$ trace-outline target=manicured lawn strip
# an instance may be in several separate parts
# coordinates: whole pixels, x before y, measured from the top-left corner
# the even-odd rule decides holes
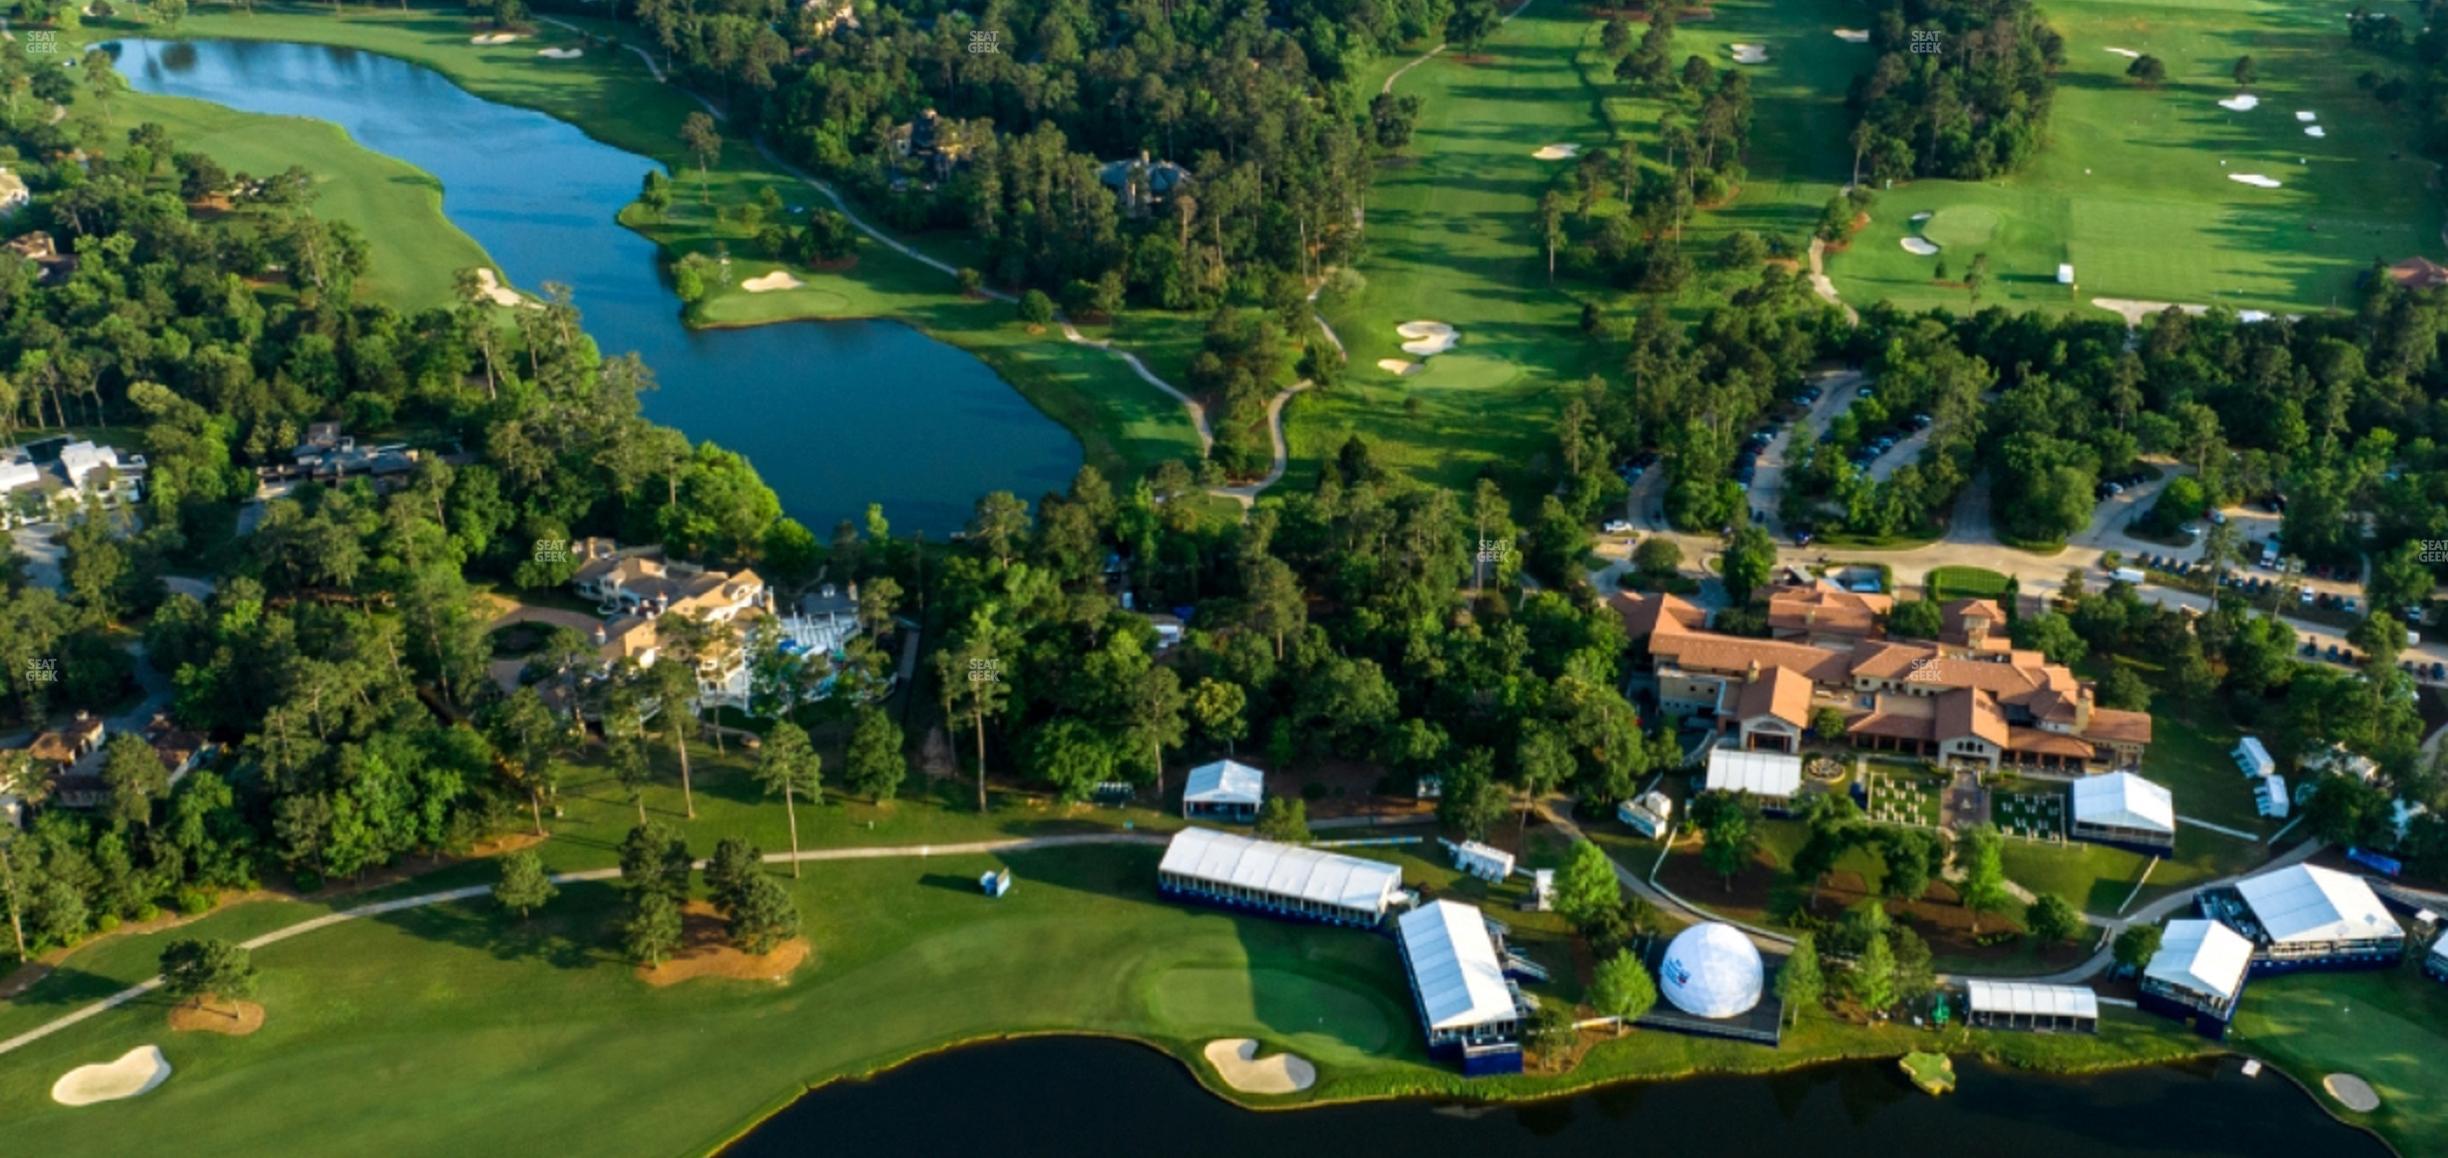
[[[2448,1129],[2448,1007],[2448,988],[2407,967],[2381,973],[2305,974],[2254,980],[2248,985],[2228,1043],[2238,1049],[2272,1059],[2313,1090],[2325,1108],[2343,1120],[2373,1128],[2404,1154],[2435,1153]],[[2364,1078],[2381,1097],[2381,1107],[2369,1114],[2349,1112],[2320,1090],[2321,1078],[2338,1071]]]
[[[458,269],[494,264],[483,248],[443,216],[440,183],[419,169],[357,145],[338,127],[327,122],[246,113],[206,102],[128,92],[112,98],[110,126],[115,145],[129,129],[146,122],[162,124],[181,148],[207,154],[232,172],[267,178],[294,164],[308,167],[317,177],[312,211],[322,219],[347,223],[368,243],[369,269],[358,285],[360,295],[408,312],[453,303]],[[252,228],[249,214],[222,219],[238,227]]]
[[[2046,15],[2068,41],[2045,152],[2024,172],[1992,182],[1919,181],[1881,192],[1871,223],[1830,269],[1843,296],[1859,304],[1884,297],[1908,308],[1969,308],[1967,291],[1931,280],[1940,258],[1959,280],[1975,252],[1987,252],[1993,270],[1979,304],[2066,309],[2101,296],[2300,311],[2349,305],[2352,283],[2373,259],[2440,254],[2441,207],[2427,191],[2431,165],[2411,148],[2412,111],[2387,112],[2352,83],[2367,68],[2390,72],[2388,59],[2350,48],[2339,13],[2264,0],[2211,0],[2143,8],[2107,0],[2053,0]],[[1943,241],[1951,231],[1969,242],[1932,258],[1909,255],[1899,247],[1914,214],[1935,211],[1926,232]],[[2237,57],[2250,53],[2259,65],[2258,108],[2232,113],[2215,103],[2238,92],[2229,74]],[[2128,61],[2111,47],[2150,53],[2167,63],[2169,82],[2155,91],[2125,80]],[[2282,189],[2259,189],[2226,179],[2243,172],[2281,180]],[[2314,112],[2328,136],[2310,139],[2294,113]],[[2073,292],[2055,282],[2057,263],[2073,263],[2079,284]]]
[[[807,1084],[873,1071],[934,1047],[980,1037],[1069,1030],[1135,1036],[1187,1059],[1212,1036],[1250,1035],[1317,1060],[1322,1082],[1307,1095],[1255,1100],[1275,1104],[1467,1090],[1482,1098],[1548,1095],[1608,1080],[1714,1070],[1756,1073],[1840,1057],[1880,1057],[1935,1045],[2060,1070],[2191,1056],[2207,1046],[2167,1023],[2113,1013],[2099,1039],[1862,1029],[1810,1017],[1779,1050],[1644,1032],[1598,1045],[1572,1075],[1469,1081],[1423,1060],[1395,947],[1383,936],[1223,915],[1160,901],[1151,888],[1156,849],[1072,849],[1009,858],[1020,885],[999,901],[978,897],[971,881],[997,861],[978,856],[814,866],[797,886],[816,960],[786,987],[709,981],[657,992],[637,983],[602,950],[617,905],[610,885],[576,886],[531,922],[508,919],[482,901],[339,925],[262,951],[267,1028],[248,1039],[166,1034],[158,1003],[117,1010],[22,1050],[0,1069],[0,1131],[43,1139],[46,1154],[324,1153],[330,1122],[348,1121],[353,1146],[369,1153],[523,1154],[612,1147],[631,1153],[704,1152]],[[159,1040],[179,1072],[158,1091],[102,1114],[69,1112],[43,1093],[62,1069]],[[653,1104],[655,1112],[605,1115],[606,1098]]]
[[[2178,813],[2265,836],[2276,827],[2257,814],[2250,781],[2239,772],[2230,755],[2242,734],[2224,720],[2222,711],[2214,704],[2194,704],[2163,694],[2154,701],[2153,740],[2143,759],[2142,774],[2172,789]]]
[[[2007,577],[1995,571],[1973,566],[1944,566],[1931,569],[1926,580],[1931,599],[1946,601],[1962,598],[1993,598],[2003,595],[2007,588]]]
[[[1180,405],[1142,381],[1115,357],[1067,342],[1053,330],[1031,336],[1017,324],[1010,304],[959,296],[949,276],[863,237],[855,266],[838,273],[791,267],[802,288],[752,295],[737,284],[781,266],[758,257],[745,229],[716,219],[716,207],[753,202],[766,187],[801,209],[824,201],[814,189],[766,159],[735,129],[725,125],[723,157],[702,175],[680,145],[679,125],[701,107],[677,86],[658,84],[630,53],[599,48],[580,60],[538,62],[539,47],[577,44],[574,34],[545,24],[534,37],[495,47],[467,43],[479,24],[463,14],[425,9],[352,9],[338,15],[320,8],[266,7],[249,14],[216,11],[192,15],[176,32],[183,37],[278,40],[339,45],[393,56],[437,70],[478,96],[547,112],[616,147],[656,159],[673,173],[675,198],[670,212],[659,222],[625,214],[624,221],[675,255],[724,249],[732,256],[732,281],[713,289],[692,322],[709,325],[748,325],[807,319],[894,317],[982,358],[1035,405],[1079,436],[1089,461],[1117,477],[1135,477],[1160,461],[1196,456],[1196,435]],[[1141,329],[1162,335],[1168,347],[1179,341],[1168,322],[1123,327],[1126,345]],[[128,26],[115,31],[160,36],[154,27]]]

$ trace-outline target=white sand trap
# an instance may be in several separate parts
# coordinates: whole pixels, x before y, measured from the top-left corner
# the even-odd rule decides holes
[[[79,1066],[62,1075],[54,1084],[51,1093],[55,1102],[72,1107],[136,1097],[155,1089],[171,1075],[172,1069],[157,1045],[146,1045],[131,1050],[113,1062]]]
[[[1850,43],[1860,44],[1869,42],[1870,34],[1867,30],[1844,28],[1833,29],[1833,35],[1840,40]]]
[[[1907,218],[1908,223],[1917,225],[1925,222],[1931,219],[1935,214],[1931,211],[1923,211],[1914,214]]]
[[[1398,376],[1410,376],[1419,373],[1423,368],[1422,364],[1401,359],[1385,358],[1377,361],[1376,365],[1381,369]]]
[[[2305,126],[2304,132],[2306,136],[2318,139],[2325,138],[2325,128],[2318,125]]]
[[[2209,306],[2197,304],[2101,297],[2092,299],[2091,305],[2119,314],[2130,328],[2139,328],[2148,317],[2162,313],[2172,306],[2191,316],[2207,315]]]
[[[2239,94],[2216,102],[2222,107],[2235,111],[2248,111],[2257,107],[2259,100],[2257,96],[2250,94]]]
[[[1403,343],[1401,348],[1406,352],[1423,358],[1446,352],[1456,344],[1459,336],[1453,327],[1444,323],[1431,321],[1415,321],[1400,324],[1396,329],[1400,336],[1410,340]]]
[[[1921,237],[1907,236],[1899,239],[1899,243],[1904,250],[1918,256],[1932,256],[1940,252],[1941,247]]]
[[[2363,1078],[2343,1073],[2332,1073],[2323,1078],[2323,1088],[2342,1105],[2349,1110],[2361,1113],[2368,1113],[2380,1107],[2380,1097]]]
[[[759,293],[799,288],[803,283],[786,270],[776,270],[764,275],[744,280],[740,286],[749,293]]]
[[[1755,64],[1766,63],[1769,58],[1766,46],[1756,44],[1736,43],[1729,46],[1729,50],[1734,61],[1739,64]]]
[[[521,34],[510,32],[493,32],[481,34],[471,37],[470,43],[476,45],[496,45],[509,43],[522,38]]]
[[[1580,146],[1576,144],[1550,144],[1540,148],[1533,153],[1534,159],[1552,161],[1574,158],[1579,152]]]
[[[2138,59],[2142,54],[2138,51],[2120,47],[2104,47],[2106,52],[2129,59]]]
[[[2282,188],[2282,183],[2272,178],[2258,174],[2230,173],[2228,179],[2261,188],[2272,189]]]
[[[500,306],[516,306],[532,304],[525,297],[501,282],[493,270],[489,268],[478,268],[476,275],[477,286],[474,296]]]
[[[1271,1094],[1293,1093],[1311,1088],[1316,1082],[1316,1067],[1306,1059],[1290,1053],[1279,1053],[1263,1058],[1255,1057],[1260,1044],[1253,1039],[1218,1039],[1205,1045],[1203,1055],[1233,1089],[1245,1092]]]
[[[2317,120],[2317,114],[2312,111],[2299,110],[2295,112],[2295,118],[2300,122],[2310,123]]]
[[[537,51],[536,55],[542,58],[558,60],[576,59],[583,56],[583,50],[575,48],[545,48]]]

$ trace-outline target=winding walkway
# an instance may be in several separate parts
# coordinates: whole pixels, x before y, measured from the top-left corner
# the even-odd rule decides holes
[[[815,862],[1007,853],[1089,845],[1164,843],[1168,836],[1154,833],[1093,833],[907,846],[833,848],[766,854],[765,863]],[[492,885],[474,885],[376,902],[328,913],[256,936],[240,944],[251,951],[349,921],[488,896]],[[1,1056],[106,1012],[145,997],[163,986],[163,977],[158,975],[0,1042]],[[556,885],[614,880],[621,874],[616,866],[553,875]]]

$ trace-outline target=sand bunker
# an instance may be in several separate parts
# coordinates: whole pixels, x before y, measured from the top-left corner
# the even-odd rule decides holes
[[[637,978],[657,989],[704,977],[783,984],[812,956],[812,945],[803,937],[787,940],[763,955],[752,955],[728,942],[725,924],[710,902],[692,900],[682,910],[682,948],[658,966],[638,965],[633,971]]]
[[[1376,365],[1381,369],[1398,376],[1408,376],[1418,374],[1423,368],[1422,364],[1401,359],[1385,358],[1377,360]]]
[[[1245,1039],[1217,1039],[1204,1046],[1203,1055],[1228,1085],[1243,1093],[1284,1094],[1310,1089],[1316,1082],[1316,1067],[1306,1059],[1290,1053],[1279,1053],[1263,1058],[1257,1058],[1258,1041]]]
[[[156,1088],[171,1075],[172,1070],[158,1046],[148,1045],[130,1050],[112,1063],[78,1066],[56,1080],[51,1092],[53,1099],[62,1105],[81,1106],[139,1096]]]
[[[261,1029],[266,1019],[266,1011],[259,1003],[245,1001],[236,1001],[224,1004],[211,1004],[190,1001],[177,1005],[169,1012],[168,1023],[174,1032],[204,1032],[232,1036],[247,1036]]]
[[[2341,1073],[2332,1073],[2323,1078],[2323,1088],[2345,1108],[2360,1113],[2367,1113],[2378,1108],[2381,1099],[2365,1080],[2353,1075]]]
[[[764,275],[744,280],[740,286],[749,293],[760,293],[799,288],[803,283],[786,270],[776,270]]]
[[[1430,357],[1450,350],[1458,340],[1458,334],[1451,325],[1433,321],[1413,321],[1399,325],[1396,332],[1407,340],[1402,345],[1403,351],[1420,357]]]
[[[1833,35],[1837,38],[1846,42],[1859,44],[1868,43],[1870,36],[1868,31],[1859,29],[1839,28],[1833,30]]]
[[[1901,247],[1908,252],[1920,256],[1931,256],[1940,252],[1940,246],[1921,237],[1907,236],[1898,240]]]
[[[1728,46],[1733,60],[1739,64],[1759,64],[1768,62],[1768,53],[1765,46],[1756,44],[1737,43]]]
[[[477,284],[474,295],[478,300],[485,300],[501,306],[516,306],[532,304],[516,291],[501,283],[494,270],[487,268],[478,268],[475,278]]]
[[[2130,59],[2137,59],[2142,55],[2139,51],[2118,47],[2104,47],[2106,52]]]
[[[2282,183],[2265,175],[2253,174],[2231,173],[2228,179],[2261,188],[2276,189],[2282,187]]]
[[[521,34],[510,32],[494,32],[481,34],[471,37],[470,43],[477,45],[494,45],[510,43],[522,38]]]
[[[2304,132],[2306,136],[2318,139],[2325,138],[2325,128],[2318,125],[2305,126]]]
[[[1907,219],[1908,223],[1914,224],[1918,225],[1931,219],[1935,214],[1931,211],[1923,211],[1912,215]]]
[[[576,59],[583,56],[583,50],[575,48],[545,48],[537,51],[537,57],[558,60]]]
[[[2101,297],[2092,299],[2091,305],[2116,313],[2124,319],[2129,328],[2139,328],[2148,317],[2159,314],[2172,307],[2190,316],[2207,315],[2209,306],[2197,304]]]
[[[2248,111],[2256,108],[2259,102],[2259,98],[2251,94],[2239,94],[2216,102],[2222,107],[2235,111]]]
[[[1540,148],[1533,153],[1534,159],[1553,161],[1574,158],[1579,152],[1580,146],[1576,144],[1550,144]]]
[[[2310,123],[2317,120],[2317,116],[2316,112],[2299,110],[2295,112],[2295,118],[2300,122]]]

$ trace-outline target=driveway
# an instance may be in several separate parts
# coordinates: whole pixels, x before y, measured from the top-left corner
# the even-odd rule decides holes
[[[59,592],[65,587],[61,567],[65,549],[56,537],[63,528],[50,522],[14,528],[10,533],[14,552],[23,560],[24,572],[29,582],[35,586]]]
[[[1857,392],[1866,379],[1859,371],[1845,370],[1813,375],[1812,382],[1823,390],[1822,396],[1791,424],[1780,430],[1758,459],[1749,500],[1753,508],[1763,512],[1762,525],[1776,538],[1786,537],[1780,514],[1785,472],[1799,450],[1817,442],[1830,422],[1852,404]]]

